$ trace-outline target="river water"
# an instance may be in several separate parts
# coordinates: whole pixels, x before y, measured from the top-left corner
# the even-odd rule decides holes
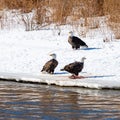
[[[88,119],[91,120],[97,119],[95,120],[116,120],[120,119],[120,91],[118,90],[96,90],[81,88],[73,87],[61,87],[44,85],[23,83],[11,82],[0,81],[0,120],[84,120]]]

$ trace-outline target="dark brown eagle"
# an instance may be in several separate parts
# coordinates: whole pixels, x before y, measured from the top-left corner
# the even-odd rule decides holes
[[[41,72],[45,72],[51,74],[53,74],[56,67],[57,67],[58,63],[58,61],[56,59],[56,54],[54,53],[49,55],[52,56],[52,59],[47,62],[46,62],[41,71]]]
[[[83,41],[79,38],[73,35],[73,32],[72,31],[68,33],[71,35],[69,36],[68,41],[74,50],[75,49],[79,49],[81,45],[82,46],[87,47],[89,46]]]
[[[80,62],[77,62],[77,61],[64,66],[64,68],[60,70],[62,71],[66,71],[72,74],[73,75],[69,78],[75,78],[73,79],[78,78],[79,72],[81,72],[84,66],[84,60],[87,58],[83,57],[82,58]]]

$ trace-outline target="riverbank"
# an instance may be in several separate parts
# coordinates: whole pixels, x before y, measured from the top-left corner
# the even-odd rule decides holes
[[[82,48],[78,50],[73,50],[67,40],[68,40],[68,32],[73,29],[68,26],[63,26],[61,29],[61,33],[62,34],[58,35],[58,31],[51,28],[49,29],[44,29],[37,31],[30,31],[28,32],[21,29],[14,29],[10,31],[6,31],[4,30],[0,32],[0,73],[5,73],[5,76],[9,73],[13,76],[18,75],[19,75],[20,80],[25,74],[25,76],[29,75],[31,76],[27,78],[30,78],[35,75],[39,76],[37,80],[41,78],[44,76],[43,83],[46,79],[48,85],[49,84],[54,84],[64,86],[64,85],[68,86],[72,86],[93,87],[101,88],[101,86],[119,88],[120,83],[119,85],[120,73],[119,75],[120,67],[120,56],[119,52],[120,44],[119,40],[113,39],[113,41],[105,42],[103,42],[103,38],[102,33],[98,30],[91,31],[87,34],[86,38],[79,36],[82,40],[86,42],[88,46],[88,48]],[[65,73],[59,70],[65,66],[65,65],[75,61],[80,61],[81,57],[85,57],[87,58],[85,62],[83,70],[79,75],[85,76],[86,77],[87,75],[87,78],[82,80],[68,80],[69,75],[66,71]],[[50,59],[51,59],[49,55],[51,53],[56,53],[57,55],[57,59],[59,63],[56,69],[55,70],[55,76],[66,76],[68,77],[63,77],[62,79],[59,77],[59,81],[51,75],[43,75],[40,71],[45,63]],[[78,35],[75,31],[75,35],[78,36]],[[1,74],[1,76],[4,76],[4,75]],[[93,33],[95,34],[91,34],[91,32]],[[10,76],[9,79],[11,79]],[[33,81],[34,83],[34,78]]]

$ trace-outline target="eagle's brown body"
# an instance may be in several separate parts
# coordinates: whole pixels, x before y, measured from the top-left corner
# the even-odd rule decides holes
[[[52,74],[54,73],[54,71],[58,64],[58,61],[54,58],[56,58],[56,55],[55,54],[51,54],[51,55],[53,58],[47,62],[46,62],[41,71],[42,72],[46,72]]]
[[[44,68],[40,71],[43,72],[44,71],[48,73],[53,74],[55,69],[56,68],[58,64],[57,60],[53,59],[51,60],[50,60],[46,63],[45,64],[43,67]]]
[[[83,41],[79,38],[73,35],[73,32],[72,31],[68,33],[71,35],[69,36],[68,41],[72,47],[73,49],[77,49],[81,47],[80,46],[88,47],[88,45]]]
[[[83,68],[84,63],[78,62],[75,62],[71,63],[67,65],[62,69],[60,70],[64,70],[68,72],[77,76],[78,76],[79,72],[81,72]]]
[[[85,42],[80,39],[80,38],[73,36],[69,36],[68,41],[71,45],[73,49],[77,49],[81,47],[80,46],[88,47]]]
[[[79,75],[79,74],[82,70],[84,66],[84,60],[87,58],[83,57],[81,60],[81,62],[74,62],[67,65],[65,65],[63,69],[60,70],[62,71],[66,71],[70,73],[74,76],[74,78]]]

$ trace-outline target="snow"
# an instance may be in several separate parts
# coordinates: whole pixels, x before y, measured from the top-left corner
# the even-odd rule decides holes
[[[120,41],[118,40],[113,39],[113,41],[107,42],[103,42],[104,37],[101,31],[99,30],[91,30],[86,36],[86,38],[81,37],[82,40],[86,42],[89,47],[90,48],[82,48],[78,50],[73,50],[69,44],[67,40],[68,38],[68,32],[73,29],[72,28],[68,26],[62,26],[61,29],[61,33],[60,37],[58,34],[58,30],[47,28],[36,31],[24,31],[23,29],[3,30],[0,31],[0,78],[10,79],[14,79],[17,81],[21,81],[19,80],[30,82],[36,82],[40,83],[53,84],[61,86],[73,86],[93,88],[101,89],[104,88],[109,88],[120,89],[120,55],[119,51],[120,47]],[[86,58],[84,68],[83,70],[79,75],[85,76],[87,78],[81,79],[70,79],[68,78],[71,74],[59,70],[62,68],[67,64],[75,61],[79,61],[84,55],[87,59]],[[42,68],[45,62],[47,62],[50,58],[49,54],[51,53],[56,53],[57,55],[57,59],[59,63],[56,69],[55,70],[55,75],[43,74],[40,71]],[[77,32],[75,34],[78,36]]]

